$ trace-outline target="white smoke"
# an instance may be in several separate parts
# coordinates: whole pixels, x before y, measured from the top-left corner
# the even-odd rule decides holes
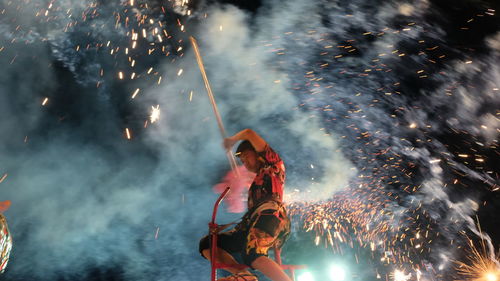
[[[61,9],[48,12],[59,16],[44,25],[31,15],[50,4],[39,0],[33,8],[20,9],[26,13],[15,16],[21,26],[33,29],[12,34],[17,25],[0,21],[1,43],[7,47],[0,54],[0,60],[6,68],[0,77],[0,160],[0,175],[10,174],[0,186],[0,200],[12,199],[12,208],[6,213],[14,240],[14,250],[9,266],[12,279],[53,280],[62,275],[66,278],[83,279],[86,271],[93,268],[121,268],[125,280],[200,280],[208,275],[208,266],[197,254],[196,241],[204,234],[215,195],[210,190],[227,168],[219,134],[197,65],[191,52],[172,63],[162,63],[163,84],[142,90],[141,97],[133,106],[149,108],[159,103],[162,112],[160,121],[146,128],[147,140],[136,138],[129,142],[123,138],[123,127],[109,100],[81,104],[82,110],[88,107],[88,115],[82,127],[55,129],[53,125],[45,131],[46,107],[40,105],[43,97],[57,88],[55,73],[49,65],[55,60],[71,71],[81,85],[94,89],[100,69],[116,61],[90,55],[96,50],[76,52],[74,40],[89,32],[105,44],[108,40],[114,43],[127,34],[124,28],[101,28],[115,25],[113,16],[94,19],[95,25],[76,25],[64,32],[64,27],[88,8],[88,1],[59,1]],[[450,74],[445,78],[432,77],[443,86],[431,92],[421,92],[421,104],[412,104],[392,87],[406,73],[390,71],[401,64],[425,65],[426,57],[418,55],[399,56],[396,48],[406,42],[416,42],[425,34],[439,42],[444,32],[423,21],[429,5],[428,1],[395,2],[368,9],[362,7],[363,1],[344,3],[328,1],[287,1],[283,3],[267,2],[254,19],[233,6],[215,6],[199,14],[200,26],[186,24],[186,30],[198,37],[205,64],[228,134],[249,126],[260,133],[285,160],[289,171],[286,193],[299,190],[290,200],[326,200],[350,183],[362,167],[364,175],[386,163],[366,162],[380,150],[390,149],[418,163],[429,176],[423,183],[421,193],[411,198],[422,201],[435,218],[453,219],[456,231],[467,228],[479,235],[471,218],[479,206],[474,197],[453,203],[442,187],[444,182],[443,166],[432,161],[439,154],[473,179],[479,179],[489,185],[495,183],[491,176],[460,165],[446,148],[433,140],[436,145],[415,149],[407,138],[409,124],[416,123],[415,133],[424,140],[422,129],[430,125],[433,132],[449,129],[430,116],[441,106],[446,106],[446,120],[449,127],[465,130],[491,144],[498,138],[498,117],[482,110],[484,105],[498,100],[499,69],[497,65],[499,34],[486,39],[492,53],[487,57],[452,62],[444,71]],[[485,84],[475,90],[463,85],[456,87],[451,99],[445,90],[464,79],[472,83],[474,77],[481,77]],[[410,17],[418,23],[397,31],[391,25],[394,15]],[[335,57],[348,42],[361,51],[358,56]],[[96,90],[111,97],[125,94],[112,92],[111,88],[102,87]],[[405,207],[392,202],[386,206],[401,215]],[[363,32],[371,32],[375,42],[363,44]],[[401,109],[401,119],[392,116],[391,105]],[[381,171],[387,177],[400,170]],[[373,60],[386,58],[387,67]],[[112,11],[119,4],[102,5]],[[365,131],[373,137],[357,139]],[[328,51],[320,63],[317,55]],[[95,140],[87,130],[96,129]],[[453,259],[452,249],[443,249]],[[24,43],[11,45],[14,38]],[[231,217],[221,214],[221,221]],[[359,73],[371,75],[360,78]]]

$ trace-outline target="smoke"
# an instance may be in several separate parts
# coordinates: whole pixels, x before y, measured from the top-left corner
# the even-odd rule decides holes
[[[445,45],[446,30],[428,20],[435,12],[428,1],[387,1],[376,7],[361,1],[307,1],[266,2],[254,17],[233,6],[212,4],[191,12],[182,0],[168,5],[164,14],[159,3],[137,3],[135,8],[126,9],[130,1],[103,4],[90,1],[32,2],[28,5],[1,3],[5,11],[0,20],[0,61],[5,67],[0,78],[0,177],[9,174],[0,184],[0,200],[12,200],[12,207],[5,213],[15,243],[5,280],[85,280],[101,276],[117,276],[124,280],[201,280],[208,275],[208,265],[197,253],[197,240],[207,232],[206,226],[216,196],[211,189],[229,169],[212,109],[186,35],[194,35],[198,40],[207,71],[228,135],[247,127],[256,130],[284,159],[287,169],[287,202],[324,202],[354,183],[381,183],[381,189],[404,194],[395,188],[403,185],[422,186],[418,193],[384,205],[395,217],[381,216],[395,226],[409,207],[422,203],[426,212],[443,223],[438,231],[448,239],[457,239],[459,231],[467,229],[489,242],[489,237],[478,232],[471,217],[480,208],[479,195],[469,194],[453,199],[443,187],[453,181],[448,174],[457,171],[467,175],[466,179],[490,187],[496,183],[487,167],[483,172],[460,160],[442,135],[458,130],[486,149],[497,144],[499,123],[495,109],[499,99],[498,33],[482,39],[486,51],[476,54]],[[158,38],[150,35],[161,21],[171,38],[149,56],[148,49],[161,45]],[[153,105],[161,107],[161,120],[143,126]],[[134,50],[130,45],[132,27],[141,39]],[[457,254],[451,245],[442,250],[450,260]],[[220,222],[237,219],[237,215],[220,213]],[[147,17],[140,27],[131,25],[135,19]],[[434,252],[429,259],[434,262],[444,259]],[[124,136],[125,127],[132,131],[131,141]],[[440,55],[452,53],[450,60],[440,61]],[[130,95],[138,88],[142,89],[135,99]],[[116,78],[121,70],[127,81]]]
[[[113,20],[97,16],[94,9],[105,16],[120,5],[93,6],[88,2],[77,4],[67,0],[52,10],[47,9],[49,2],[21,9],[22,13],[9,15],[24,27],[20,33],[3,32],[2,45],[6,45],[1,57],[4,66],[15,60],[2,76],[2,105],[1,131],[11,137],[2,140],[2,171],[9,175],[2,185],[2,197],[11,200],[13,205],[7,214],[14,239],[14,247],[6,278],[53,280],[57,278],[78,279],[92,278],[94,274],[114,274],[129,280],[169,280],[174,277],[181,280],[199,280],[199,276],[189,276],[193,271],[193,264],[186,271],[181,269],[197,258],[196,241],[206,232],[204,227],[215,196],[207,197],[213,185],[227,168],[211,109],[204,95],[203,85],[192,54],[188,53],[181,62],[163,65],[164,81],[161,87],[148,89],[136,108],[160,104],[163,118],[159,123],[150,125],[149,140],[131,142],[124,139],[119,107],[126,98],[116,99],[112,84],[106,74],[114,60],[100,54],[99,49],[109,41],[114,49],[126,36],[123,27],[108,29]],[[229,12],[213,10],[214,16],[207,25],[224,25],[225,42],[210,36],[200,36],[207,65],[215,75],[210,75],[229,132],[233,133],[245,127],[252,127],[264,136],[272,146],[292,163],[298,160],[288,156],[295,152],[305,155],[307,146],[319,146],[334,152],[336,144],[319,130],[319,123],[308,118],[306,113],[292,111],[296,101],[287,89],[289,85],[284,74],[269,67],[259,53],[259,47],[247,46],[250,32],[244,22],[245,14],[229,6]],[[345,186],[350,171],[327,184],[331,189]],[[47,24],[41,24],[30,15],[49,10]],[[348,171],[349,164],[342,165],[338,162],[325,168]],[[333,159],[345,162],[338,150]],[[293,139],[298,145],[286,145],[285,139]],[[193,103],[187,100],[191,89],[194,93]],[[6,22],[2,22],[3,29],[14,30]],[[281,114],[281,123],[269,122]],[[243,38],[233,38],[242,32],[248,32]],[[301,137],[307,125],[308,139]],[[172,264],[171,256],[182,256]],[[324,196],[332,195],[327,189]],[[19,43],[9,43],[15,38]],[[182,67],[183,75],[177,75]],[[233,45],[235,39],[241,43]]]
[[[332,195],[333,190],[344,187],[353,173],[350,169],[351,165],[342,155],[334,137],[326,135],[317,121],[310,118],[309,114],[296,109],[297,103],[289,89],[291,85],[286,73],[274,67],[267,57],[264,48],[254,43],[262,40],[259,33],[252,34],[246,22],[248,20],[243,12],[231,6],[208,10],[209,17],[203,23],[198,30],[202,56],[206,66],[210,83],[215,94],[220,112],[226,122],[227,134],[232,134],[246,127],[252,128],[264,137],[272,147],[282,155],[288,168],[296,165],[309,166],[310,163],[299,163],[306,159],[316,159],[324,170],[321,181],[313,184],[298,180],[299,176],[290,175],[295,179],[287,183],[302,190],[308,190],[317,199],[325,199]],[[152,140],[168,150],[167,154],[176,153],[179,157],[192,155],[204,159],[215,159],[222,163],[224,154],[221,147],[215,120],[203,86],[201,77],[192,53],[188,53],[179,67],[183,69],[182,75],[176,77],[177,70],[167,67],[167,77],[175,77],[172,81],[167,82],[164,87],[149,93],[153,100],[158,102],[167,116],[166,121],[158,126],[157,130],[151,133]],[[180,140],[189,140],[190,151],[180,150],[170,144]],[[303,158],[288,156],[294,154],[304,154],[311,153]],[[190,91],[194,92],[192,101],[188,101]],[[194,164],[197,171],[207,169]],[[180,128],[193,128],[179,133]],[[197,145],[197,139],[201,139],[203,144]],[[311,151],[309,147],[314,147],[316,151]],[[318,157],[322,153],[324,157]]]
[[[185,227],[186,222],[203,225],[189,209],[183,210],[184,203],[192,192],[184,189],[182,179],[171,180],[176,175],[157,170],[157,157],[138,143],[127,142],[122,136],[123,128],[118,116],[119,108],[112,104],[111,87],[96,87],[97,82],[107,82],[100,76],[100,70],[113,63],[113,58],[100,57],[95,44],[105,39],[120,42],[120,30],[103,28],[109,20],[81,21],[82,13],[88,12],[91,2],[64,1],[48,13],[46,24],[38,25],[40,16],[33,17],[40,7],[48,7],[49,3],[33,3],[10,15],[14,4],[5,4],[7,13],[0,27],[10,32],[2,32],[1,42],[2,52],[0,59],[5,68],[0,78],[0,127],[2,134],[0,145],[1,164],[0,171],[8,175],[2,183],[1,197],[12,201],[12,206],[6,214],[14,241],[14,245],[8,269],[4,277],[8,280],[53,280],[61,278],[71,280],[89,279],[100,274],[119,275],[128,280],[151,280],[151,270],[155,259],[160,263],[168,248],[169,254],[193,255],[193,249],[184,246],[177,236],[191,230],[190,236],[200,237],[204,231],[193,232],[190,227]],[[177,266],[162,266],[162,271],[177,270]],[[86,48],[85,39],[89,39],[90,48]],[[98,11],[105,13],[107,6]],[[15,31],[16,23],[22,28]],[[71,23],[76,25],[64,30]],[[90,33],[94,36],[83,36]]]

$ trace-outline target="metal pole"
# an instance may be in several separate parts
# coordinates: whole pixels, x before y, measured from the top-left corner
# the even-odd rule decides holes
[[[195,53],[197,62],[200,69],[201,75],[202,75],[207,92],[209,98],[214,111],[220,132],[223,139],[227,137],[222,120],[217,107],[214,96],[212,91],[206,74],[201,55],[199,51],[198,45],[196,39],[190,35],[190,40],[193,46]],[[231,168],[236,174],[239,178],[239,172],[237,168],[236,160],[235,160],[234,156],[230,150],[225,152],[230,163]]]

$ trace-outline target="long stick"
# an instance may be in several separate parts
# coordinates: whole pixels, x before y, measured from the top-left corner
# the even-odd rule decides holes
[[[222,120],[217,107],[214,96],[211,89],[205,70],[201,56],[198,47],[197,42],[194,37],[190,36],[190,40],[193,46],[195,53],[197,62],[200,69],[201,74],[203,78],[205,86],[207,90],[207,93],[213,108],[221,135],[224,140],[227,137]],[[237,176],[239,176],[239,172],[237,168],[236,160],[235,160],[234,156],[230,150],[226,150],[226,154],[233,172],[235,172]]]

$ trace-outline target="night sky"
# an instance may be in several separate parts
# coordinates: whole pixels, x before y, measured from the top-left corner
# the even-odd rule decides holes
[[[11,200],[12,206],[4,213],[14,242],[8,266],[0,279],[49,281],[104,280],[209,280],[210,265],[198,253],[198,240],[206,234],[211,211],[218,194],[213,189],[230,169],[221,144],[222,140],[188,37],[197,38],[210,82],[228,135],[248,127],[256,130],[282,157],[287,168],[286,198],[294,229],[282,252],[285,263],[306,265],[316,281],[330,281],[329,270],[333,265],[345,269],[345,280],[433,280],[500,280],[500,197],[498,136],[500,131],[500,1],[379,1],[357,0],[220,1],[62,0],[0,0],[0,201]],[[227,206],[221,208],[218,220],[223,223],[238,219],[242,214],[228,212]]]

